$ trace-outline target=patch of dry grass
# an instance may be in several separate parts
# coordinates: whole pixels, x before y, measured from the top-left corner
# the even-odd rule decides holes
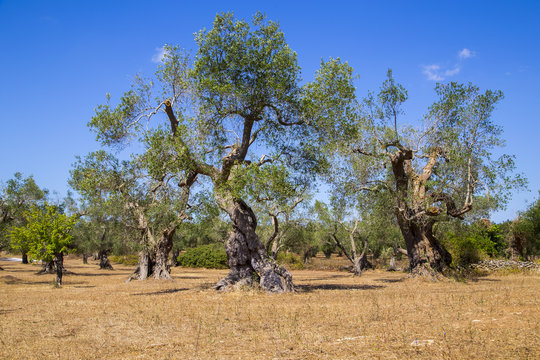
[[[218,293],[210,287],[227,273],[223,270],[203,270],[174,268],[172,281],[153,281],[123,283],[134,267],[116,265],[114,271],[99,271],[96,264],[83,265],[80,259],[67,259],[66,265],[74,274],[65,276],[63,289],[53,288],[54,275],[36,275],[39,266],[0,261],[4,271],[0,271],[0,359],[56,358],[65,359],[357,359],[539,359],[540,352],[540,274],[522,275],[490,276],[466,283],[450,281],[435,283],[406,279],[404,274],[370,270],[357,279],[344,272],[306,270],[292,272],[299,291],[295,294],[269,295],[256,290],[233,293]]]

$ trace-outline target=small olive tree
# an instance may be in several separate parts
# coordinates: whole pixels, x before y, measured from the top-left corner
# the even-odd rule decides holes
[[[62,284],[63,266],[63,256],[71,243],[72,239],[71,231],[77,222],[79,215],[69,215],[63,214],[58,206],[45,203],[43,207],[33,206],[24,216],[27,222],[26,226],[14,227],[11,231],[10,236],[12,240],[12,245],[16,248],[24,247],[28,249],[28,255],[30,259],[41,260],[44,262],[49,262],[54,261],[56,268],[56,284],[59,288]]]

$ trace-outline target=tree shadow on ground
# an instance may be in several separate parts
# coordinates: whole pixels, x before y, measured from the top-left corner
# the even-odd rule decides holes
[[[386,278],[374,279],[374,281],[377,281],[387,283],[396,283],[401,282],[406,278],[402,277],[404,278]]]
[[[489,282],[499,282],[502,280],[498,279],[495,279],[479,277],[476,277],[471,279],[472,282],[486,281]]]
[[[4,276],[0,277],[0,281],[8,285],[54,285],[55,282],[53,276],[50,274],[42,274],[45,275],[51,275],[51,278],[47,281],[29,281],[25,280],[9,275]],[[83,285],[87,283],[83,282],[78,282],[68,281],[64,280],[63,285],[67,286],[74,285]]]
[[[132,274],[132,272],[121,272],[114,270],[103,270],[104,272],[102,273],[73,273],[70,275],[81,276],[95,277],[108,276],[126,276],[126,277]],[[106,271],[112,271],[110,272],[105,272]]]
[[[371,285],[337,284],[318,284],[316,285],[308,284],[306,285],[294,285],[298,292],[311,292],[317,290],[371,290],[385,288],[385,286],[379,285]]]
[[[197,279],[201,279],[205,277],[199,276],[179,276],[170,274],[173,279],[180,279],[189,280],[193,279],[193,280]]]
[[[350,274],[342,274],[330,275],[321,277],[307,278],[299,278],[299,280],[308,282],[315,281],[325,281],[329,279],[338,279],[336,278],[342,279],[351,278],[349,277],[353,274],[352,273]]]
[[[175,293],[189,290],[186,288],[178,288],[176,289],[168,289],[154,292],[144,293],[139,293],[131,294],[136,296],[147,295],[161,295]]]

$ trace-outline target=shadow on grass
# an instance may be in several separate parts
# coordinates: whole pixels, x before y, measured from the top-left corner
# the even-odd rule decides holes
[[[10,275],[0,277],[0,281],[8,285],[54,285],[54,277],[51,273],[47,275],[51,275],[50,279],[47,281],[26,281]],[[83,285],[86,283],[84,282],[76,282],[68,281],[64,280],[63,284],[66,285]]]
[[[170,274],[173,279],[181,279],[188,280],[201,279],[205,277],[200,276],[179,276]]]
[[[401,282],[406,278],[402,277],[404,278],[386,278],[374,279],[374,281],[382,282],[387,283],[396,283]]]
[[[100,270],[104,272],[96,273],[74,273],[71,275],[80,276],[94,277],[109,276],[126,276],[126,277],[132,274],[132,272],[121,272],[114,270]]]
[[[493,282],[498,282],[502,281],[499,279],[495,279],[480,277],[474,277],[476,278],[472,278],[471,281],[476,282],[480,281]]]
[[[144,293],[139,293],[131,294],[136,296],[147,295],[161,295],[175,293],[189,290],[186,288],[178,288],[176,289],[168,289],[154,292]]]
[[[331,284],[321,284],[317,285],[295,285],[295,288],[300,292],[309,292],[317,290],[371,290],[385,288],[385,286],[377,285],[361,285]]]
[[[12,312],[23,309],[22,307],[18,307],[20,308],[8,309],[0,309],[0,315],[2,315]]]
[[[306,278],[298,278],[302,281],[325,281],[329,279],[334,279],[341,278],[339,279],[348,278],[352,275],[352,273],[350,274],[342,274],[330,275],[322,277]]]

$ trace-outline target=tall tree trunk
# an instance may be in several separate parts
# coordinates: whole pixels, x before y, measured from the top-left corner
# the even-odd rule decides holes
[[[434,279],[439,278],[442,273],[449,268],[452,261],[451,255],[440,243],[433,234],[433,222],[429,220],[422,223],[419,221],[409,221],[398,213],[398,223],[406,244],[410,267],[410,272],[412,276],[424,276]]]
[[[151,247],[140,252],[138,265],[134,273],[125,281],[127,282],[134,280],[145,280],[150,277],[157,279],[162,279],[171,280],[170,271],[170,267],[168,263],[168,259],[173,243],[173,237],[176,227],[169,229],[164,230],[162,235],[157,242],[152,245]]]
[[[168,258],[173,245],[173,236],[175,232],[175,228],[171,229],[173,230],[167,228],[162,234],[158,241],[155,245],[155,259],[153,271],[153,277],[156,279],[162,279],[171,280],[170,271],[170,267],[168,263]]]
[[[110,250],[106,249],[99,251],[100,266],[100,270],[113,270],[113,268],[108,257],[108,254]]]
[[[125,281],[127,282],[134,280],[145,280],[152,275],[152,270],[154,266],[154,262],[149,251],[145,249],[139,253],[139,260],[138,265],[136,269],[132,275]]]
[[[29,263],[28,258],[27,252],[25,251],[23,251],[22,254],[22,264],[27,264]]]
[[[256,216],[250,207],[242,199],[234,199],[230,196],[224,196],[216,195],[217,203],[229,214],[232,224],[233,230],[226,244],[226,250],[230,271],[228,275],[216,284],[216,290],[229,290],[244,286],[253,286],[258,277],[261,288],[268,292],[275,292],[280,293],[294,291],[294,287],[291,274],[285,269],[279,266],[273,261],[266,257],[265,250],[255,231],[257,224]]]
[[[59,253],[58,255],[57,253],[55,260],[54,260],[56,268],[56,286],[61,288],[62,284],[62,278],[64,269],[63,266],[63,253]]]

